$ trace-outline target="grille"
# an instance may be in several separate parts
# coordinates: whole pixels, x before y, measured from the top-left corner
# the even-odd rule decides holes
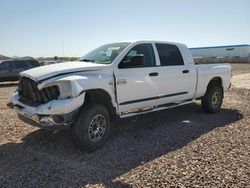
[[[20,101],[28,105],[37,105],[46,103],[54,99],[56,99],[58,98],[60,93],[59,88],[58,86],[52,86],[45,88],[41,90],[38,90],[36,82],[28,78],[24,77],[23,76],[20,80],[18,87],[19,95],[21,96]]]

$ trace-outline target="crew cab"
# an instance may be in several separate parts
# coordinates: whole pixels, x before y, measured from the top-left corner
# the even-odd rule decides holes
[[[116,118],[123,118],[165,109],[176,107],[191,103],[195,100],[201,100],[202,106],[206,112],[212,113],[219,112],[221,107],[225,91],[230,87],[231,79],[231,68],[229,64],[211,64],[195,65],[191,54],[186,45],[178,43],[154,41],[137,41],[135,42],[126,42],[107,44],[100,47],[88,53],[77,61],[45,66],[28,70],[20,73],[21,78],[18,88],[12,95],[12,102],[17,112],[20,119],[33,125],[45,128],[61,128],[65,126],[71,126],[73,134],[73,140],[76,146],[82,150],[89,152],[93,151],[101,146],[107,138],[110,128],[110,122]]]

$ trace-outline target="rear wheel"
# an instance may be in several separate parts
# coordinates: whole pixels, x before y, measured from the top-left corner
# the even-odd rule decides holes
[[[83,151],[90,152],[91,152],[102,146],[106,140],[107,139],[110,127],[110,118],[108,110],[103,105],[99,104],[87,104],[87,105],[83,107],[83,108],[79,114],[77,119],[74,124],[72,128],[72,134],[74,143],[76,147]]]
[[[223,99],[223,91],[222,87],[218,86],[213,86],[207,89],[206,94],[202,97],[201,103],[202,101],[202,106],[205,111],[211,113],[215,113],[220,111]]]

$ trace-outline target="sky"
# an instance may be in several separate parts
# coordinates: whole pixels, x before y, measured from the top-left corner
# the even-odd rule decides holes
[[[31,56],[35,57],[74,56],[80,57],[89,51],[106,43],[125,41],[144,40],[155,40],[177,42],[185,43],[189,47],[198,47],[219,45],[250,44],[250,0],[141,0],[35,0],[0,0],[0,54],[8,56]]]

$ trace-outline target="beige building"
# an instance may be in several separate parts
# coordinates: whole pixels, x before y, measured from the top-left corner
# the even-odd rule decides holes
[[[192,54],[194,58],[198,58],[217,57],[250,57],[250,45],[248,44],[242,44],[244,45],[239,45],[221,46],[202,47],[194,48],[190,48]]]

